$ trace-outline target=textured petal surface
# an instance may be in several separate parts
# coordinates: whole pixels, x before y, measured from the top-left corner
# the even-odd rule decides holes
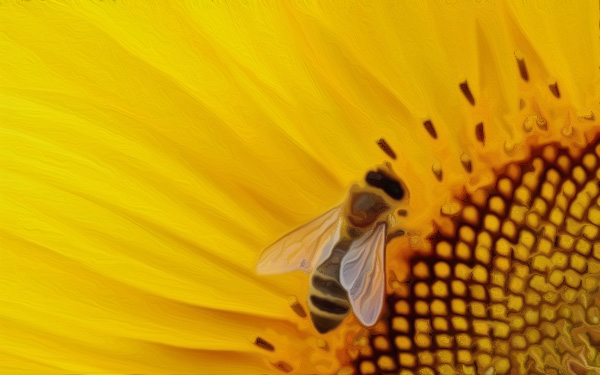
[[[577,119],[597,110],[599,81],[598,6],[589,2],[524,2],[476,1],[465,7],[456,2],[397,2],[359,1],[232,2],[217,0],[170,5],[160,2],[0,2],[0,304],[0,372],[247,373],[283,371],[332,373],[345,358],[346,331],[356,329],[356,321],[327,335],[327,351],[312,326],[289,306],[306,300],[307,277],[300,273],[259,278],[254,271],[259,251],[275,239],[341,203],[350,184],[361,179],[367,169],[385,158],[374,142],[385,137],[399,156],[393,165],[412,191],[410,230],[423,238],[432,231],[432,222],[444,223],[439,210],[467,181],[472,189],[490,182],[498,165],[527,156],[529,144],[554,140],[569,148],[586,143],[594,124]],[[523,123],[532,114],[553,120],[554,126],[534,136],[524,136]],[[466,80],[478,106],[470,106],[458,85]],[[408,241],[400,240],[388,256],[410,252]],[[443,164],[444,182],[438,182],[430,171],[437,162]],[[517,58],[527,62],[530,81],[521,80]],[[254,344],[258,336],[274,345],[274,352]],[[474,164],[469,175],[460,159],[467,153]],[[433,140],[422,124],[430,119],[438,137]],[[475,124],[485,125],[485,144],[478,140]],[[391,262],[398,276],[408,272],[402,262]],[[560,98],[554,97],[547,87],[558,81]]]

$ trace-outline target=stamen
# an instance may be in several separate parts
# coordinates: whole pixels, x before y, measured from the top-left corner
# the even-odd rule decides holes
[[[527,68],[525,62],[526,61],[522,58],[517,57],[517,62],[521,78],[525,81],[527,82],[529,79]]]
[[[269,351],[273,351],[275,350],[274,346],[262,338],[261,337],[257,337],[255,340],[254,344],[260,348]]]
[[[316,344],[317,347],[324,350],[328,350],[328,345],[326,341],[322,338],[318,338]]]
[[[508,155],[512,154],[515,150],[516,145],[515,143],[508,140],[505,140],[503,147],[503,151]]]
[[[280,361],[276,363],[272,363],[273,366],[282,371],[286,373],[292,372],[293,368],[289,363],[283,361]]]
[[[292,296],[287,299],[290,305],[290,306],[295,313],[299,316],[303,318],[304,318],[308,317],[304,309],[295,296]]]
[[[469,155],[465,153],[463,153],[460,158],[462,164],[465,170],[469,173],[473,172],[472,171],[472,163],[471,159]]]
[[[381,139],[377,141],[378,146],[391,158],[394,160],[396,160],[396,155],[389,145],[385,140],[386,139],[381,138]]]
[[[561,134],[565,137],[569,138],[569,137],[573,136],[574,130],[572,126],[570,125],[568,125],[561,129]]]
[[[473,107],[475,104],[475,100],[471,92],[467,81],[464,81],[462,84],[461,82],[459,86],[463,94],[468,101]]]
[[[443,177],[443,173],[441,165],[441,163],[437,162],[435,162],[432,166],[432,171],[436,177],[438,181],[441,181]]]
[[[523,130],[527,133],[531,132],[532,131],[537,119],[537,116],[528,116],[523,122]]]
[[[547,122],[543,117],[539,116],[537,116],[536,119],[536,125],[537,125],[539,129],[544,130],[544,131],[547,130]]]
[[[593,121],[595,120],[595,116],[593,111],[590,111],[589,113],[578,116],[579,119],[581,119],[589,121]]]
[[[475,130],[477,140],[483,144],[485,144],[485,137],[483,124],[482,122],[478,124],[477,123]]]
[[[425,128],[433,139],[437,139],[437,133],[434,127],[432,122],[429,120],[427,120],[423,123]]]
[[[554,83],[549,85],[549,88],[552,93],[556,98],[560,98],[560,94],[558,86],[556,82]]]

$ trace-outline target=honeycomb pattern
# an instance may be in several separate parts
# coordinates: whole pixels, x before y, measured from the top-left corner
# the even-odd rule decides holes
[[[412,259],[412,278],[406,283],[398,283],[388,299],[389,317],[371,331],[361,350],[352,354],[359,374],[441,375],[460,374],[600,374],[600,291],[600,244],[598,240],[600,221],[600,146],[589,150],[576,160],[552,144],[536,151],[530,163],[509,165],[498,179],[495,187],[468,197],[460,210],[442,210],[442,214],[452,215],[457,228],[455,236],[436,236],[432,238],[433,254]]]

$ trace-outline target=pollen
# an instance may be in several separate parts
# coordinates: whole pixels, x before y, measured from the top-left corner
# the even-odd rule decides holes
[[[396,294],[388,297],[391,315],[388,321],[390,336],[373,335],[368,343],[373,349],[371,355],[357,358],[359,373],[440,374],[528,374],[565,373],[565,365],[570,369],[587,369],[595,374],[600,365],[599,337],[600,311],[600,247],[597,243],[600,223],[600,173],[597,156],[592,148],[576,159],[558,146],[549,145],[533,152],[534,157],[530,161],[507,166],[495,183],[486,191],[461,198],[464,207],[441,210],[451,216],[457,230],[452,234],[439,234],[431,238],[432,252],[425,254],[417,254],[410,260],[412,272],[408,282],[408,293],[402,296]],[[470,103],[466,84],[460,87]]]

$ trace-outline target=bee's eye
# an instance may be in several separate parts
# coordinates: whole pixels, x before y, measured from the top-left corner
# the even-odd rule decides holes
[[[380,170],[376,172],[368,172],[365,179],[368,185],[382,189],[387,195],[394,199],[399,200],[403,198],[405,194],[404,190],[399,182],[393,178],[385,174]]]

